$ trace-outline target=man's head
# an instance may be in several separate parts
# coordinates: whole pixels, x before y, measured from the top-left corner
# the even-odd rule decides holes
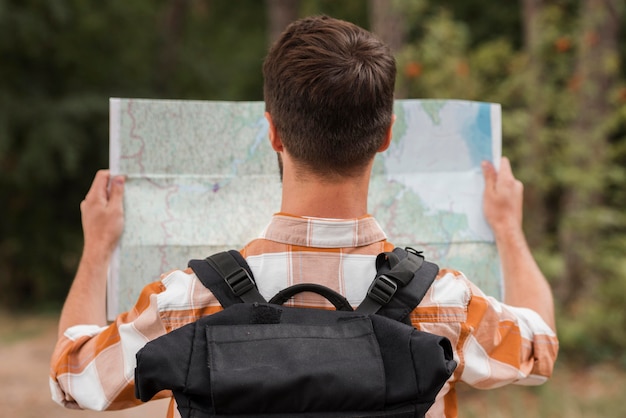
[[[392,122],[393,110],[393,95],[396,71],[395,61],[388,47],[369,32],[351,23],[323,16],[301,19],[289,25],[270,50],[263,65],[266,110],[269,114],[285,149],[294,160],[313,172],[322,176],[350,176],[360,174],[383,144]]]

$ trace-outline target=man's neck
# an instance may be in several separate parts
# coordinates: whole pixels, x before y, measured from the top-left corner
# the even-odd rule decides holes
[[[283,187],[281,211],[292,215],[339,219],[348,219],[361,217],[367,214],[367,201],[369,182],[369,175],[355,178],[328,180],[311,175],[309,176],[286,176],[283,180]]]

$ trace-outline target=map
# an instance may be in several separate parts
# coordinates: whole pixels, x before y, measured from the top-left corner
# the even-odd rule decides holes
[[[127,178],[125,192],[125,229],[109,270],[108,295],[108,314],[110,318],[131,308],[145,285],[160,278],[162,273],[186,266],[189,259],[205,257],[217,251],[242,247],[263,230],[272,214],[279,211],[281,188],[276,155],[269,145],[263,103],[126,99],[110,99],[110,167],[112,174],[123,174]],[[501,110],[498,104],[453,100],[398,100],[395,104],[396,119],[391,147],[376,157],[368,202],[370,213],[375,216],[393,244],[423,250],[427,258],[443,267],[461,270],[488,294],[500,298],[502,290],[500,264],[492,233],[482,213],[482,193],[484,186],[480,162],[488,159],[498,166],[501,153]]]

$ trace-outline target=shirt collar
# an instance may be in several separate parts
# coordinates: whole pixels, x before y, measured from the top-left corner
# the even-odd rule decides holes
[[[339,248],[356,247],[368,245],[385,240],[386,236],[379,224],[372,216],[368,215],[360,218],[350,219],[331,219],[297,216],[281,213],[274,215],[263,233],[262,238],[290,245],[323,248]]]

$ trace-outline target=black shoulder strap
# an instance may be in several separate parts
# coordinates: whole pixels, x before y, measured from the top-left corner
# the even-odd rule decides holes
[[[392,252],[380,253],[376,260],[377,274],[364,300],[357,309],[358,312],[369,314],[377,313],[399,321],[408,322],[408,316],[422,300],[440,270],[437,265],[426,261],[420,253],[410,248],[395,248]],[[251,271],[245,260],[238,251],[231,251],[217,253],[202,260],[190,260],[189,265],[205,287],[212,291],[223,307],[242,302],[267,302],[258,291]]]
[[[259,292],[254,281],[252,273],[247,263],[238,251],[231,250],[224,252],[216,253],[203,260],[190,260],[188,266],[192,269],[203,285],[209,289],[216,297],[223,307],[227,307],[233,304],[244,302],[250,303],[255,302],[266,302]]]
[[[365,299],[356,310],[368,314],[377,313],[399,321],[409,322],[408,316],[421,301],[435,279],[439,270],[438,266],[425,260],[421,253],[411,248],[396,248],[391,252],[381,253],[376,260],[377,274],[367,293]]]

